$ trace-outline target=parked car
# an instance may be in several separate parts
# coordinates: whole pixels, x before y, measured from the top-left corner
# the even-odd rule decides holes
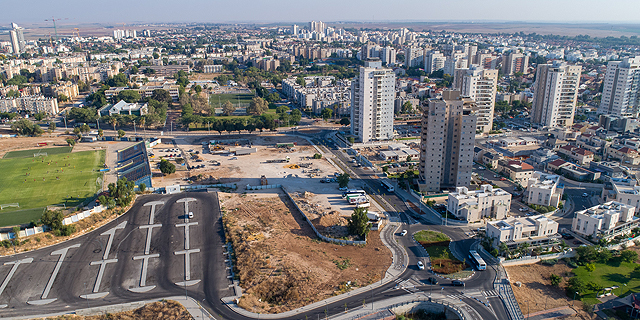
[[[454,286],[464,286],[464,282],[463,282],[459,280],[454,280],[450,283]]]
[[[497,178],[498,178],[498,175],[495,175],[492,177]]]
[[[399,234],[402,236],[405,236],[407,234],[407,230],[401,230],[403,231]]]
[[[503,177],[499,179],[501,180],[499,181],[506,181],[507,179]]]
[[[434,277],[430,277],[428,280],[430,284],[434,285],[438,284],[438,280]]]
[[[341,191],[345,191],[349,188],[345,187],[341,187],[337,189]]]
[[[520,208],[518,209],[520,212],[524,212],[529,210],[526,208]]]
[[[587,193],[583,193],[582,196],[583,197],[588,197],[588,194]]]
[[[418,261],[417,264],[419,270],[424,270],[424,268],[425,268],[423,263],[421,262],[423,261]]]
[[[193,212],[189,212],[188,215],[189,219],[192,219],[194,216]]]

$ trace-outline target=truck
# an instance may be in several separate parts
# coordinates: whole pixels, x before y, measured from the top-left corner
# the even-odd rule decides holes
[[[283,159],[272,159],[266,160],[266,163],[289,163],[290,161],[290,156],[289,158],[288,156]]]

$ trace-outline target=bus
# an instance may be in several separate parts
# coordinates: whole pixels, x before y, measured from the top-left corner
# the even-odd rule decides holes
[[[364,190],[350,189],[351,190],[346,190],[342,195],[343,198],[346,198],[351,195],[366,195],[366,193]]]
[[[385,189],[389,192],[394,192],[394,188],[389,179],[384,179],[380,181],[382,182],[381,183],[382,187],[387,188]]]
[[[486,264],[485,262],[478,253],[474,250],[470,250],[469,252],[470,254],[469,256],[471,260],[472,261],[477,265],[477,269],[480,270],[486,270]]]

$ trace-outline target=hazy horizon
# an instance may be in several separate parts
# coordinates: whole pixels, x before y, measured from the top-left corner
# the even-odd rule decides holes
[[[114,0],[99,8],[91,2],[76,0],[57,2],[33,0],[26,11],[23,1],[4,1],[0,14],[0,25],[5,27],[12,22],[19,24],[41,24],[52,17],[59,19],[61,24],[86,23],[112,24],[133,23],[276,23],[317,21],[336,22],[397,23],[443,22],[458,23],[578,23],[633,24],[640,23],[640,1],[634,0],[538,0],[534,5],[515,0],[488,0],[483,2],[464,0],[434,1],[426,0],[402,0],[398,1],[362,0],[345,1],[327,0],[320,2],[305,2],[289,0],[274,0],[270,1],[242,0],[233,3],[213,0],[194,0],[182,3],[164,0],[149,0],[133,1]]]

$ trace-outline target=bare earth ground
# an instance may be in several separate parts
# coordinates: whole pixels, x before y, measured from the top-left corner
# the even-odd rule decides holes
[[[161,301],[148,304],[140,308],[134,310],[110,314],[95,316],[90,316],[68,315],[51,318],[40,318],[38,319],[57,320],[67,319],[74,320],[133,320],[154,319],[183,320],[193,319],[184,306],[177,302],[172,300],[165,301]]]
[[[246,185],[260,185],[260,178],[263,174],[267,179],[269,184],[279,184],[285,187],[289,193],[306,192],[310,193],[306,200],[317,206],[319,212],[325,213],[336,212],[344,216],[348,216],[353,212],[354,207],[341,198],[337,183],[320,183],[321,178],[332,176],[339,171],[325,159],[311,159],[317,151],[308,141],[302,138],[264,134],[252,137],[246,135],[228,136],[184,137],[176,140],[177,147],[185,151],[192,149],[199,152],[204,162],[191,162],[192,165],[205,164],[206,168],[193,170],[189,172],[181,171],[184,167],[177,167],[176,173],[161,177],[153,177],[153,184],[155,188],[175,184],[187,184],[186,178],[190,176],[201,176],[201,179],[193,184],[230,183],[237,183],[239,193],[244,191]],[[234,140],[234,136],[239,141],[249,140],[252,147],[257,148],[257,153],[235,157],[233,154],[202,154],[202,142],[219,139]],[[297,144],[293,151],[282,148],[275,148],[275,144],[281,142],[296,142]],[[169,145],[154,147],[155,160],[159,162],[159,155],[165,153],[159,150],[176,147]],[[284,159],[287,155],[291,159],[290,163],[265,163],[269,159]],[[348,186],[355,189],[361,187],[359,182],[353,182]],[[309,168],[297,168],[291,165],[311,164]],[[221,166],[213,166],[210,161],[218,161]],[[317,174],[312,177],[310,170],[318,170]],[[156,166],[152,164],[154,172]],[[226,145],[225,150],[230,148]]]
[[[241,195],[234,193],[220,193],[220,199],[229,240],[233,242],[235,250],[239,280],[244,293],[238,305],[250,311],[264,313],[277,313],[297,308],[349,290],[346,284],[351,281],[352,286],[363,286],[381,279],[382,275],[391,263],[391,254],[381,242],[378,231],[370,231],[367,246],[342,246],[319,241],[309,226],[293,208],[283,194],[268,190],[269,192]]]
[[[27,149],[43,148],[52,147],[69,146],[65,141],[67,137],[61,136],[52,136],[44,135],[40,137],[29,137],[7,138],[0,138],[0,158],[4,156],[7,152],[12,151]],[[47,147],[38,147],[36,143],[41,143],[43,142],[49,143]]]
[[[524,315],[540,311],[547,310],[559,307],[569,306],[577,312],[574,316],[563,319],[595,319],[595,316],[590,315],[583,310],[583,303],[579,300],[574,301],[566,295],[565,290],[566,282],[573,274],[571,268],[566,265],[563,261],[559,261],[555,266],[548,266],[537,264],[505,267],[510,279],[515,298],[516,298]],[[564,278],[559,287],[552,286],[549,278],[551,274],[561,275]],[[523,286],[517,287],[514,283],[521,282]]]

